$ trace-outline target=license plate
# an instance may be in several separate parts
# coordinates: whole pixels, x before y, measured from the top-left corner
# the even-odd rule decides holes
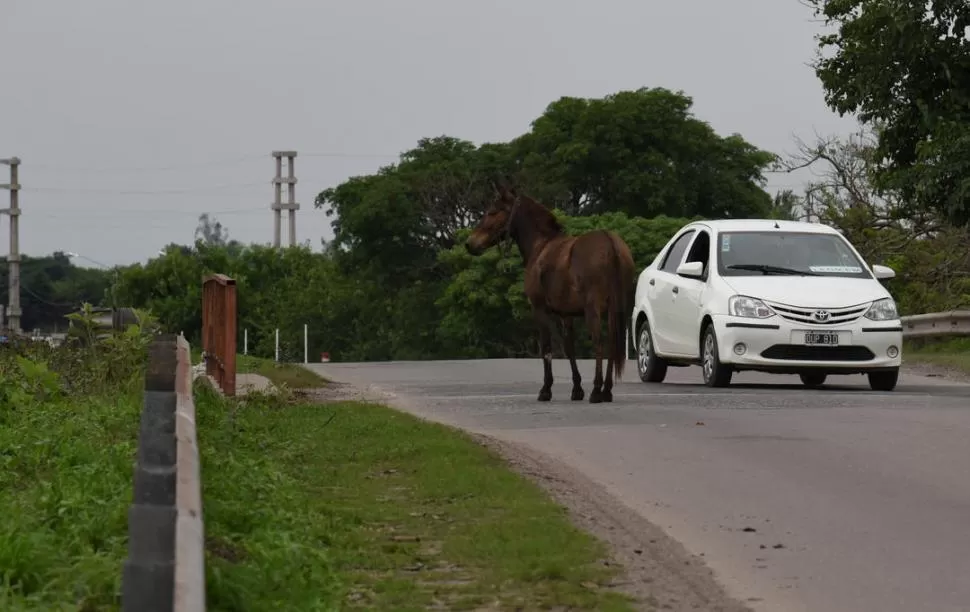
[[[804,333],[804,343],[807,345],[834,346],[839,346],[839,336],[837,333],[808,331]]]

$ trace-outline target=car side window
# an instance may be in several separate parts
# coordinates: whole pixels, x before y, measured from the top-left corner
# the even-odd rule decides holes
[[[666,272],[675,273],[683,258],[684,253],[691,238],[695,234],[694,230],[689,230],[677,238],[667,253],[659,269]]]
[[[708,274],[710,257],[710,237],[707,231],[700,230],[692,244],[686,258],[685,262],[699,262],[703,264],[703,271],[702,276],[705,280]]]

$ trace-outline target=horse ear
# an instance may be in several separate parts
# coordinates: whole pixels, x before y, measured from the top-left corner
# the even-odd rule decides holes
[[[500,175],[497,179],[493,179],[492,182],[493,188],[501,199],[507,201],[515,199],[517,195],[516,191],[507,177]]]
[[[503,200],[509,199],[510,195],[508,187],[504,179],[500,177],[491,181],[492,186],[498,199]]]

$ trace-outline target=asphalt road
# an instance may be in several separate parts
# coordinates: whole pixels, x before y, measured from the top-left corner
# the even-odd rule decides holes
[[[761,599],[751,607],[764,610],[859,611],[900,612],[970,610],[970,386],[926,377],[904,376],[894,393],[871,392],[863,376],[833,377],[827,389],[807,390],[793,377],[741,373],[729,389],[709,389],[701,385],[699,368],[672,368],[664,384],[641,384],[631,360],[610,404],[571,402],[568,362],[554,362],[553,402],[540,403],[535,400],[542,379],[539,359],[355,364],[318,364],[312,367],[334,380],[375,385],[400,396],[410,408],[426,417],[531,446],[581,470],[696,554],[702,554],[728,592],[742,600]],[[583,361],[580,366],[588,398],[593,362]]]

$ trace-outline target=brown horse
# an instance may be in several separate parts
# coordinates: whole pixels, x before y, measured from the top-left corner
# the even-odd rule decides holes
[[[540,345],[544,368],[544,380],[537,401],[550,401],[553,380],[551,338],[552,326],[557,318],[562,322],[565,351],[571,365],[573,385],[571,399],[577,401],[585,398],[576,362],[573,317],[584,316],[594,347],[596,364],[590,403],[611,402],[614,379],[621,379],[626,357],[626,336],[632,309],[633,258],[627,244],[614,232],[602,230],[593,231],[577,236],[568,236],[550,211],[542,204],[503,185],[494,185],[498,195],[466,242],[467,251],[476,256],[507,238],[517,243],[525,265],[524,287],[539,329]],[[601,330],[603,313],[607,315],[609,348],[605,381],[602,373],[603,345]]]

